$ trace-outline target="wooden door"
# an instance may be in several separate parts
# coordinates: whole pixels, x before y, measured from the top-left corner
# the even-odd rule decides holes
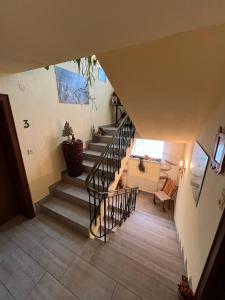
[[[19,214],[19,208],[16,190],[13,181],[13,177],[7,161],[7,157],[2,140],[0,140],[0,225],[6,222],[12,218]]]
[[[28,183],[24,166],[17,135],[12,113],[8,96],[6,95],[0,94],[0,225],[18,214],[20,214],[29,219],[35,216],[34,209],[31,197]]]

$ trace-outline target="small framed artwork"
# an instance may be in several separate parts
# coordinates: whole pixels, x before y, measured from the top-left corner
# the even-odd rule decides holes
[[[213,153],[211,165],[214,170],[215,170],[216,174],[220,174],[224,169],[225,148],[225,134],[223,131],[222,126],[221,128],[220,126],[219,131],[216,137],[216,141],[214,149],[214,153]]]
[[[196,207],[197,207],[203,184],[207,167],[209,159],[209,157],[205,151],[203,149],[198,142],[196,142],[193,150],[192,157],[190,165],[190,181],[194,199],[195,201]]]

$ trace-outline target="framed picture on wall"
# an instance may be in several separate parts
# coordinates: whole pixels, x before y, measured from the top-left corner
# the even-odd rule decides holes
[[[194,199],[195,201],[196,207],[197,207],[203,184],[207,167],[209,159],[209,157],[205,151],[203,149],[198,142],[196,142],[193,150],[192,157],[190,165],[190,181]]]

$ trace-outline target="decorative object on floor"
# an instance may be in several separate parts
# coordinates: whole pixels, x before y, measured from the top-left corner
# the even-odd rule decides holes
[[[89,90],[86,85],[86,81],[85,77],[77,73],[55,66],[55,70],[57,85],[59,100],[60,103],[81,104],[89,104],[89,100],[90,96],[89,94]]]
[[[122,106],[121,102],[116,92],[114,91],[113,91],[111,100],[112,106]]]
[[[181,178],[182,178],[185,172],[186,168],[186,167],[183,160],[180,160],[179,165],[179,169]]]
[[[92,138],[94,139],[96,132],[94,124],[92,127]]]
[[[69,142],[72,137],[74,133],[72,128],[69,123],[69,122],[66,121],[65,126],[64,124],[64,129],[62,131],[62,135],[63,137],[67,137],[67,139]]]
[[[185,300],[192,299],[194,298],[193,293],[193,292],[189,286],[188,279],[186,276],[182,275],[181,278],[181,280],[179,284],[178,285],[178,295],[181,300]]]
[[[98,68],[98,77],[99,81],[106,83],[107,81],[107,77],[103,69],[102,68]]]
[[[215,174],[219,174],[224,171],[225,161],[225,129],[224,129],[220,126],[218,133],[216,137],[216,141],[214,149],[214,153],[213,153],[211,165],[214,170],[217,173]]]
[[[140,160],[138,167],[140,171],[144,173],[145,171],[144,163],[143,162],[143,158],[141,157],[139,157],[139,162]]]
[[[194,199],[197,207],[202,187],[207,167],[208,163],[208,156],[201,146],[200,146],[198,142],[196,142],[193,150],[192,157],[190,165],[190,181],[192,189]]]
[[[154,193],[153,202],[155,206],[156,204],[156,198],[160,200],[162,203],[162,208],[164,212],[165,210],[165,201],[168,201],[168,206],[170,210],[171,204],[171,200],[174,198],[178,188],[176,184],[176,182],[171,179],[167,178],[169,179],[166,179],[165,183],[161,191],[159,191]]]
[[[105,135],[105,132],[102,127],[99,127],[97,134],[103,136]]]
[[[75,138],[72,128],[68,122],[66,122],[63,131],[62,135],[63,137],[67,137],[67,140],[62,142],[64,157],[66,163],[68,174],[73,177],[76,177],[81,175],[83,170],[83,164],[82,166],[83,156],[83,142],[80,140]]]

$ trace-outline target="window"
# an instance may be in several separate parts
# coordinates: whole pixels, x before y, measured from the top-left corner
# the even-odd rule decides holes
[[[164,143],[163,141],[153,140],[140,139],[136,139],[136,141],[133,147],[131,154],[133,156],[143,157],[147,155],[148,156],[153,159],[162,159],[162,158]]]

